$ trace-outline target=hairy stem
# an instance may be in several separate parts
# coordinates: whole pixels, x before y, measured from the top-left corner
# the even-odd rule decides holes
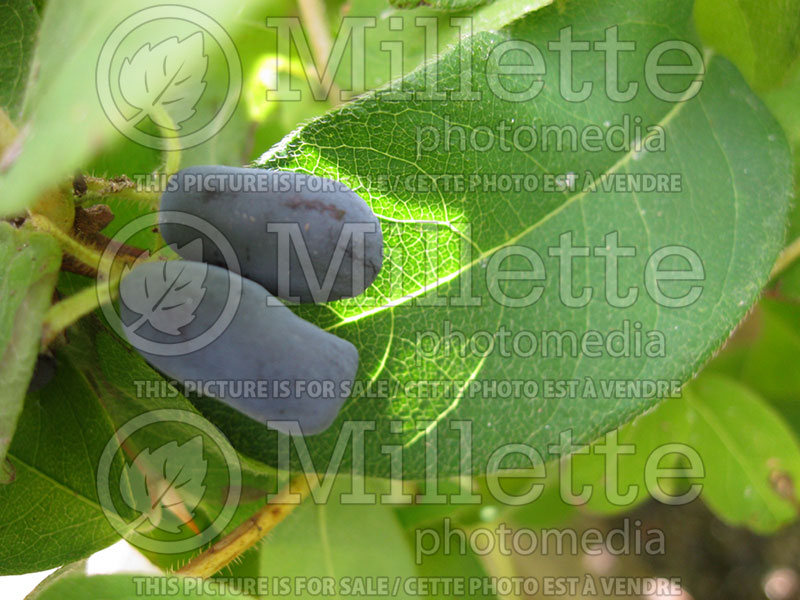
[[[785,247],[779,256],[770,274],[770,280],[773,280],[790,267],[794,262],[800,258],[800,237],[792,242],[789,246]]]
[[[179,171],[182,155],[182,147],[178,138],[177,129],[169,113],[160,105],[156,108],[159,115],[159,121],[168,123],[172,126],[170,128],[162,127],[161,130],[164,136],[166,146],[164,149],[164,171],[167,175],[171,175]]]
[[[233,531],[177,571],[178,574],[195,577],[209,577],[218,572],[266,536],[271,530],[288,516],[311,493],[311,485],[304,475],[299,475],[286,484],[273,499]],[[294,497],[300,495],[299,501]]]
[[[145,190],[139,190],[135,188],[126,188],[113,192],[88,192],[81,200],[82,205],[88,206],[102,202],[110,197],[136,202],[149,208],[157,209],[160,201],[160,194],[157,192],[153,192]]]
[[[102,257],[100,252],[83,244],[78,240],[61,230],[58,226],[43,215],[31,214],[27,220],[35,229],[47,233],[56,239],[64,252],[72,256],[89,267],[96,270],[99,269]]]
[[[143,189],[133,180],[124,176],[108,179],[91,176],[85,176],[87,190],[81,197],[79,201],[82,206],[91,206],[105,201],[111,198],[115,198],[135,202],[148,208],[157,209],[160,201],[160,194],[158,190]]]
[[[315,65],[308,65],[317,72],[317,76],[325,89],[329,90],[329,99],[332,105],[338,105],[341,100],[340,90],[334,81],[328,61],[333,44],[331,35],[327,25],[325,3],[320,0],[299,0],[299,6],[302,18],[309,30]],[[320,69],[325,69],[321,73]]]

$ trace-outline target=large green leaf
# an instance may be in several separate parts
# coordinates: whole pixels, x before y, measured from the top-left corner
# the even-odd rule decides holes
[[[728,376],[704,373],[685,388],[683,397],[666,400],[657,409],[597,441],[590,452],[572,455],[572,485],[576,494],[589,485],[592,496],[582,507],[601,514],[614,514],[630,510],[650,497],[668,504],[689,491],[688,485],[700,485],[699,496],[720,519],[735,525],[743,525],[761,533],[771,533],[798,518],[798,501],[794,486],[800,472],[800,444],[786,422],[762,397]],[[598,447],[611,445],[627,445],[625,451],[616,458],[616,473],[606,463],[606,456],[597,452]],[[674,479],[666,477],[654,479],[656,469],[682,469],[682,476]],[[534,513],[538,507],[536,502],[520,509],[524,513]]]
[[[690,2],[616,4],[588,1],[543,8],[501,33],[482,33],[405,80],[406,89],[423,92],[426,81],[436,80],[440,90],[457,90],[471,56],[473,86],[482,93],[482,101],[431,101],[425,93],[394,102],[377,92],[367,95],[301,128],[263,156],[258,165],[311,172],[341,180],[361,194],[381,218],[385,243],[385,266],[374,286],[358,299],[298,309],[302,316],[355,343],[361,355],[360,382],[372,384],[367,393],[352,395],[335,426],[325,433],[305,440],[319,469],[325,469],[344,421],[376,420],[376,431],[366,433],[366,473],[389,474],[384,444],[403,445],[405,475],[422,478],[431,435],[438,435],[439,476],[456,472],[462,459],[457,420],[472,423],[472,469],[482,472],[495,448],[513,441],[528,444],[546,458],[562,432],[571,429],[574,443],[587,443],[654,405],[658,399],[634,392],[621,397],[600,385],[606,380],[686,382],[720,346],[754,302],[780,249],[791,190],[790,155],[781,129],[728,61],[708,55],[702,91],[689,101],[665,102],[654,96],[640,79],[648,51],[663,41],[690,38]],[[507,125],[609,125],[623,123],[626,115],[641,119],[644,127],[661,125],[666,141],[664,151],[562,149],[504,149],[496,138],[493,148],[454,147],[417,152],[415,131],[443,131],[445,119],[467,132]],[[497,340],[492,353],[460,352],[457,340],[449,354],[425,352],[426,332],[447,336],[446,326],[467,338],[499,332],[573,331],[578,338],[591,329],[607,334],[625,323],[664,334],[665,356],[656,359],[631,351],[629,357],[565,355],[504,356]],[[575,40],[603,40],[605,28],[618,25],[619,40],[636,40],[638,50],[620,54],[620,82],[639,81],[638,95],[627,104],[606,98],[602,52],[588,51],[574,54],[574,79],[591,81],[597,90],[581,103],[566,102],[559,94],[559,57],[546,46],[569,24]],[[591,285],[595,297],[583,308],[568,308],[560,301],[557,259],[547,254],[566,234],[579,246],[604,246],[610,232],[619,232],[619,245],[635,247],[636,256],[620,261],[620,292],[636,285],[640,296],[629,308],[613,308],[604,300],[605,266],[602,258],[577,262],[571,283],[575,291]],[[510,38],[535,42],[548,67],[541,93],[532,101],[510,103],[489,92],[485,71],[491,48]],[[676,245],[689,247],[705,264],[701,298],[686,308],[669,308],[656,303],[647,290],[654,278],[644,267],[656,249]],[[518,278],[500,283],[489,269],[511,246],[538,252],[546,266],[543,295],[529,307],[502,307],[489,293],[493,285],[515,299],[531,294],[532,282]],[[269,463],[277,462],[276,434],[213,401],[200,400],[197,406],[223,429],[242,452]],[[577,173],[577,190],[460,189],[424,180],[431,175],[494,177],[506,174],[564,174]],[[621,175],[679,173],[682,189],[668,193],[634,193],[603,188]],[[578,380],[582,388],[561,398],[518,392],[500,396],[491,385],[516,380],[535,381]],[[440,380],[454,384],[423,397],[405,385]],[[480,306],[457,305],[464,286],[482,300]],[[667,295],[685,296],[689,282],[673,282],[662,288]],[[680,76],[665,84],[672,90],[685,91],[694,76]],[[530,271],[530,262],[517,257],[501,266]],[[533,81],[518,75],[504,83],[525,90]],[[582,187],[584,170],[596,176],[595,186]],[[408,178],[429,183],[428,189],[408,188]],[[596,384],[596,397],[581,391],[588,380]],[[527,458],[511,456],[505,466],[525,465]],[[390,432],[390,421],[400,421],[400,432]],[[685,260],[672,265],[685,270]]]
[[[0,572],[19,573],[45,569],[85,557],[119,539],[120,533],[112,528],[96,490],[100,459],[107,444],[123,424],[150,411],[168,409],[195,412],[190,403],[93,316],[68,331],[68,344],[59,351],[57,377],[46,388],[29,396],[8,455],[18,476],[12,485],[0,486]],[[224,529],[217,530],[213,520],[221,513],[233,485],[227,461],[207,430],[180,421],[162,421],[140,430],[125,440],[125,464],[131,465],[136,457],[203,437],[203,462],[177,465],[201,484],[201,502],[195,497],[184,497],[186,486],[176,491],[198,530],[218,535],[227,532],[255,511],[267,493],[274,491],[274,479],[262,469],[257,472],[242,463],[242,478],[233,491],[242,498]],[[119,518],[114,521],[122,529],[143,515],[139,507],[125,499],[125,493],[135,498],[136,486],[130,483],[137,471],[122,464],[122,453],[115,453],[109,477],[110,494]],[[171,541],[186,539],[194,534],[178,515],[161,510],[162,526],[156,530],[143,521],[137,531],[152,539]],[[175,568],[197,552],[193,550],[160,553],[151,549],[147,554],[152,561],[166,568]],[[245,490],[263,489],[261,496],[248,498]]]
[[[39,18],[34,5],[30,0],[1,0],[0,5],[0,38],[3,42],[0,52],[0,107],[8,113],[14,120],[17,116],[28,80],[28,75],[36,32],[39,24]]]
[[[16,470],[16,479],[13,484],[0,487],[0,572],[7,574],[23,573],[47,569],[83,558],[117,540],[119,536],[105,518],[99,504],[95,484],[97,460],[114,431],[109,421],[96,418],[102,414],[102,405],[86,380],[75,370],[61,363],[54,380],[46,389],[29,396],[8,455]]]
[[[6,223],[0,223],[0,347],[3,351],[0,366],[0,460],[2,464],[13,435],[38,355],[42,320],[47,309],[51,303],[61,261],[61,252],[55,240],[46,235],[26,230],[19,230]]]
[[[405,586],[416,574],[412,549],[391,508],[380,504],[348,504],[343,495],[351,491],[350,482],[345,478],[339,478],[333,487],[330,495],[318,502],[310,499],[292,513],[260,547],[243,555],[241,564],[231,566],[234,577],[266,577],[269,581],[280,580],[290,587],[283,592],[294,598],[311,598],[322,593],[301,587],[306,582],[321,582],[330,587],[323,594],[335,597],[359,596],[359,586],[374,584],[380,581],[388,582],[388,592],[376,593],[399,598],[414,597]],[[368,597],[376,595],[364,589],[361,593]]]
[[[671,449],[691,453],[691,449],[673,447],[672,444],[686,444],[689,425],[687,417],[688,404],[683,398],[672,398],[661,403],[656,409],[597,440],[586,453],[576,453],[570,457],[574,475],[573,489],[577,494],[588,485],[592,495],[584,506],[591,511],[603,514],[615,514],[628,511],[652,497],[665,502],[670,501],[662,493],[673,497],[681,494],[674,489],[681,479],[663,478],[656,482],[657,488],[648,479],[648,469],[667,469],[690,465],[680,465],[681,454],[666,451]],[[607,456],[614,456],[614,446],[626,447],[623,454],[616,459],[614,468],[607,465]],[[523,508],[522,511],[535,510],[535,502],[531,509]],[[554,463],[551,468],[558,469]]]
[[[101,3],[84,0],[52,0],[45,11],[34,59],[38,65],[36,75],[27,90],[23,110],[23,123],[27,126],[25,140],[18,155],[0,177],[0,215],[18,214],[42,192],[84,164],[104,149],[124,139],[105,115],[95,88],[96,69],[104,44],[116,27],[136,12],[159,3],[129,0]],[[192,8],[204,12],[223,27],[242,24],[236,17],[246,18],[235,4],[206,1],[192,3]],[[198,105],[197,115],[205,114],[206,110],[218,110],[224,96],[218,89],[203,95]],[[192,45],[180,44],[170,55],[170,61],[190,63],[198,58],[192,54]],[[150,41],[155,44],[170,36],[182,35],[175,31],[175,21],[166,19],[161,30],[150,29],[154,36]],[[227,75],[216,71],[212,64],[207,77],[211,81],[222,81]],[[153,64],[157,65],[157,54],[152,52]]]

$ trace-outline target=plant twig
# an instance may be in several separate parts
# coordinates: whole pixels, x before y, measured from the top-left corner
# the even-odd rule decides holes
[[[792,242],[789,246],[785,247],[779,256],[770,274],[770,280],[773,280],[790,267],[792,263],[800,258],[800,237]]]
[[[177,134],[177,128],[169,112],[160,105],[157,108],[159,122],[168,123],[170,127],[160,127],[165,139],[164,158],[164,171],[167,175],[171,175],[179,171],[182,157],[182,147]]]
[[[266,536],[272,529],[286,518],[311,493],[311,485],[304,475],[299,475],[286,484],[273,499],[233,531],[182,567],[177,573],[186,576],[207,578],[218,572]],[[299,501],[291,500],[294,495],[300,495]]]
[[[69,297],[51,306],[46,313],[42,325],[41,347],[46,348],[68,327],[100,306],[102,303],[95,285],[90,285]],[[117,294],[121,277],[117,277],[109,283],[110,292],[106,298],[107,303],[113,301]]]
[[[145,189],[140,189],[136,182],[125,176],[108,179],[91,176],[86,176],[87,191],[79,198],[80,205],[88,207],[107,200],[111,197],[122,200],[136,202],[147,207],[157,209],[160,199],[160,193],[156,191],[149,191]]]
[[[49,234],[57,240],[64,252],[74,257],[89,267],[98,270],[102,259],[101,253],[94,249],[84,245],[79,241],[63,231],[55,224],[46,217],[38,214],[30,214],[27,220],[32,226],[38,230]]]
[[[4,110],[0,108],[0,155],[4,152],[6,148],[10,146],[13,141],[17,137],[18,131],[16,127],[12,122]]]
[[[45,314],[42,327],[42,348],[45,348],[68,327],[84,316],[100,307],[111,303],[116,300],[119,293],[119,287],[121,280],[129,274],[133,268],[144,263],[162,260],[162,256],[157,253],[152,255],[147,251],[137,249],[139,253],[137,258],[122,254],[122,250],[118,249],[118,257],[127,263],[120,268],[116,269],[109,268],[103,271],[95,270],[92,276],[97,278],[97,285],[91,285],[51,306]]]
[[[317,77],[321,82],[325,89],[329,90],[329,100],[333,106],[338,105],[341,101],[340,89],[333,80],[329,60],[333,44],[326,20],[326,6],[321,0],[299,0],[299,6],[302,17],[309,29],[315,65],[309,65],[317,72]]]

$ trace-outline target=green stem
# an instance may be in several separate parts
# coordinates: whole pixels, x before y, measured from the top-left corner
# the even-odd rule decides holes
[[[177,140],[171,137],[168,138],[170,147],[165,151],[166,155],[165,164],[165,173],[169,175],[176,173],[180,170],[181,158],[181,152],[182,150]]]
[[[42,332],[42,348],[46,347],[67,328],[83,317],[100,307],[114,302],[118,296],[120,283],[137,265],[160,260],[159,255],[153,255],[146,258],[142,256],[131,264],[120,267],[119,274],[113,276],[106,282],[107,275],[112,270],[98,271],[97,284],[91,285],[51,306],[46,313],[43,321]]]
[[[102,255],[96,250],[86,246],[81,243],[76,239],[64,232],[44,215],[30,214],[27,220],[35,229],[49,234],[54,237],[58,241],[64,252],[74,257],[91,268],[98,271],[102,260]]]
[[[119,288],[121,280],[140,264],[162,260],[158,254],[146,257],[142,256],[128,265],[121,266],[117,274],[107,280],[108,274],[112,272],[110,269],[98,272],[96,285],[91,285],[51,306],[46,313],[43,321],[42,332],[42,348],[46,347],[68,327],[83,317],[100,307],[114,302],[119,294]]]
[[[773,280],[789,268],[800,256],[800,236],[782,251],[774,265],[770,275],[770,280]]]
[[[48,347],[65,329],[103,304],[112,302],[117,297],[121,276],[109,283],[110,293],[104,298],[105,302],[101,301],[96,286],[91,285],[71,296],[53,305],[45,314],[42,327],[42,339],[41,343],[43,348]]]
[[[12,143],[17,136],[18,131],[4,110],[0,108],[0,154]]]
[[[328,101],[334,106],[341,103],[341,94],[338,85],[334,82],[331,70],[325,67],[333,45],[332,39],[325,20],[326,9],[323,0],[298,0],[299,7],[302,19],[310,31],[312,50],[316,64],[307,66],[317,71],[318,78],[329,92]],[[320,73],[320,68],[325,69],[324,73]]]
[[[155,191],[140,190],[135,187],[127,187],[118,190],[92,191],[87,192],[80,200],[81,205],[88,206],[102,202],[110,197],[136,202],[153,209],[157,209],[160,201],[160,196],[159,192]]]
[[[165,154],[165,159],[164,172],[168,175],[172,175],[180,170],[180,166],[182,154],[182,147],[176,133],[177,129],[168,112],[160,104],[157,108],[159,122],[168,122],[173,127],[169,128],[162,127],[161,130],[164,135],[167,146],[164,150]]]

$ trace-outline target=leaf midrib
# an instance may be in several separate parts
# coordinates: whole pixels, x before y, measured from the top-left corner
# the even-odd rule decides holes
[[[594,190],[601,183],[631,161],[635,153],[632,147],[588,187],[569,197],[562,203],[516,235],[485,251],[468,263],[450,274],[437,278],[435,281],[412,292],[373,309],[343,319],[324,330],[331,331],[404,304],[419,296],[423,295],[451,281],[493,255],[500,250],[514,244],[540,227]],[[683,109],[696,94],[691,86],[676,103],[641,141],[643,142],[652,137],[658,128],[665,129],[669,124]],[[704,81],[714,54],[713,50],[705,50],[703,60],[704,71],[699,81]]]

